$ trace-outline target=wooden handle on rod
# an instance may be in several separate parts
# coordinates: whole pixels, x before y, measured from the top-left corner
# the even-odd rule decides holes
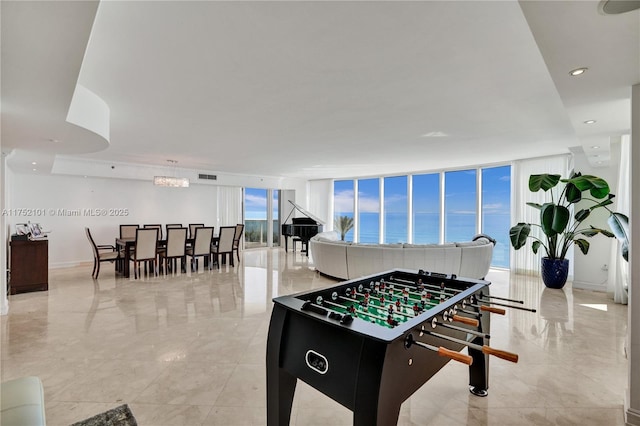
[[[447,357],[467,365],[471,365],[473,361],[472,357],[468,355],[463,354],[456,351],[450,350],[443,347],[438,347],[438,354],[441,356]]]
[[[489,306],[483,305],[481,305],[480,309],[481,311],[485,311],[501,315],[505,315],[506,311],[505,309],[497,308]]]
[[[479,320],[462,316],[457,315],[453,315],[452,320],[458,322],[463,323],[471,326],[478,327],[479,325]]]
[[[482,345],[482,352],[486,354],[495,356],[502,359],[515,363],[519,362],[518,361],[518,354],[512,353],[502,350],[495,349],[490,347],[486,345]]]

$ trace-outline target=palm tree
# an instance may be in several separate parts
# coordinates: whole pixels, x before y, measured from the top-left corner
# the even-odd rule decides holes
[[[334,226],[336,230],[340,232],[341,236],[341,240],[345,240],[345,235],[353,228],[354,224],[354,218],[347,216],[337,216],[334,221]]]

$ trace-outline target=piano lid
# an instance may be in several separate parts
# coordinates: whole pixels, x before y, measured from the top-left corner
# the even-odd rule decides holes
[[[294,202],[290,200],[287,200],[295,207],[293,208],[299,211],[306,216],[314,220],[319,224],[323,225],[326,223],[320,219]],[[291,212],[285,221],[288,220],[289,216],[291,216]]]

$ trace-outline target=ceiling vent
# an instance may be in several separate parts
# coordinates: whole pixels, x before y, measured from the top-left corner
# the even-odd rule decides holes
[[[199,174],[198,177],[199,179],[208,180],[217,180],[217,176],[215,175],[203,174]]]

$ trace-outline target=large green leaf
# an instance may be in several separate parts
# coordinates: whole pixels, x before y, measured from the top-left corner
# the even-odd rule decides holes
[[[526,205],[533,207],[539,210],[542,208],[542,205],[537,203],[531,202],[527,202]]]
[[[571,183],[567,183],[565,196],[568,202],[571,203],[575,203],[579,202],[582,198],[582,191],[575,186],[575,185]]]
[[[534,254],[538,254],[537,253],[541,244],[542,243],[538,240],[537,240],[533,242],[532,246],[532,250]]]
[[[585,220],[590,214],[590,209],[582,209],[575,214],[574,218],[577,222],[581,222]]]
[[[561,176],[556,174],[541,174],[539,175],[531,175],[529,181],[529,187],[530,191],[535,192],[539,191],[541,189],[546,192],[557,185],[559,181]]]
[[[628,260],[629,234],[629,225],[628,218],[625,214],[614,212],[616,213],[612,213],[608,220],[608,224],[610,228],[615,236],[622,244],[621,248],[623,257],[627,262]]]
[[[517,250],[524,246],[526,242],[526,240],[530,233],[530,225],[522,222],[510,228],[510,231],[509,231],[511,243],[515,250]]]
[[[565,231],[570,219],[570,211],[565,207],[556,205],[552,203],[545,203],[541,210],[541,226],[545,234],[550,237]]]
[[[585,191],[589,190],[592,197],[599,199],[605,198],[609,194],[610,190],[608,183],[602,178],[590,175],[576,176],[568,181],[577,187],[581,191]]]
[[[587,240],[583,239],[576,239],[574,242],[580,249],[582,253],[586,255],[588,252],[590,244]]]
[[[578,233],[588,237],[592,237],[598,234],[601,234],[607,237],[611,238],[615,237],[613,233],[607,230],[590,226],[590,228],[581,231]]]

